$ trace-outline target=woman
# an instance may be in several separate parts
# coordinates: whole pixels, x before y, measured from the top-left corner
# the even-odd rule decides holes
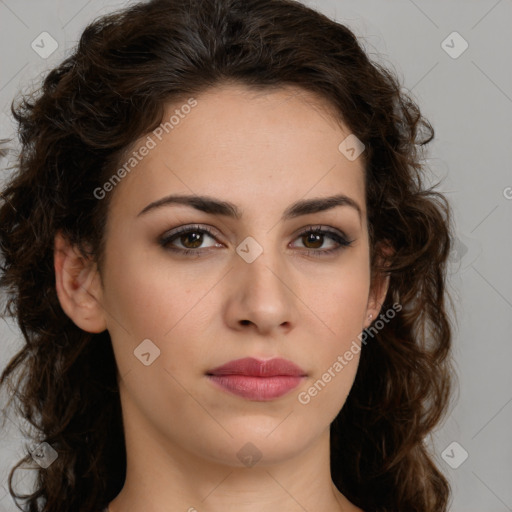
[[[449,207],[440,192],[423,187],[422,147],[433,138],[433,129],[392,73],[370,61],[349,29],[292,0],[152,0],[96,20],[84,30],[76,51],[46,77],[40,94],[12,108],[19,125],[22,149],[15,174],[2,193],[1,220],[2,285],[9,294],[8,312],[16,317],[26,342],[1,375],[5,386],[22,367],[26,378],[10,385],[21,413],[36,429],[25,459],[38,468],[37,490],[25,499],[32,511],[83,512],[310,510],[314,511],[446,511],[450,485],[435,465],[424,440],[444,415],[449,400],[451,331],[445,307],[445,266],[450,245]]]

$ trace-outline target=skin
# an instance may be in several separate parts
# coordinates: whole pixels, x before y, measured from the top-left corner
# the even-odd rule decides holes
[[[219,511],[251,512],[264,510],[311,511],[359,511],[332,484],[329,466],[329,426],[343,406],[357,372],[359,353],[307,404],[299,403],[298,394],[309,389],[349,348],[360,332],[377,316],[388,287],[386,281],[378,278],[371,288],[363,157],[350,162],[337,147],[350,132],[319,97],[293,87],[256,93],[240,85],[224,84],[197,96],[197,106],[114,188],[107,218],[105,263],[99,272],[93,261],[84,258],[59,235],[55,238],[56,288],[63,309],[79,327],[89,332],[109,331],[117,363],[127,450],[127,479],[121,492],[110,504],[110,512]],[[293,361],[308,373],[301,385],[283,397],[265,402],[244,399],[214,387],[204,372],[232,360],[250,356],[262,359],[281,357]],[[240,220],[203,212],[186,205],[168,205],[137,215],[149,204],[171,194],[205,195],[235,204],[243,212]],[[359,205],[362,213],[347,205],[282,221],[283,211],[298,200],[326,197],[343,193]],[[174,247],[203,251],[199,257],[184,256],[159,245],[159,238],[177,227],[194,224],[211,227],[215,237],[205,234],[200,245],[185,236],[168,243]],[[339,245],[326,234],[318,242],[299,235],[307,228],[319,226],[345,234],[352,243],[329,255],[320,252]],[[144,339],[150,339],[161,351],[159,356],[147,367],[133,353]],[[235,249],[249,235],[264,249],[251,264],[241,258]],[[236,455],[250,441],[261,458],[253,467],[245,466]],[[168,119],[179,105],[169,105],[164,119]]]

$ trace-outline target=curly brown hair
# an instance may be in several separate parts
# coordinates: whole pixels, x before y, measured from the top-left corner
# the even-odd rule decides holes
[[[29,453],[9,472],[10,495],[25,501],[30,512],[95,512],[106,506],[122,489],[126,472],[126,457],[115,359],[108,331],[93,335],[78,328],[62,310],[55,288],[54,237],[60,230],[86,254],[88,246],[101,266],[109,199],[97,200],[93,192],[110,178],[132,142],[160,125],[166,103],[199,94],[213,86],[232,81],[260,91],[289,84],[308,90],[327,100],[339,117],[365,145],[365,175],[372,272],[385,272],[390,278],[383,310],[398,302],[403,306],[361,352],[360,365],[348,399],[331,426],[331,470],[333,482],[348,499],[368,512],[446,512],[450,494],[449,484],[435,464],[424,439],[447,413],[453,374],[450,360],[451,330],[447,309],[446,266],[451,240],[450,209],[445,197],[432,186],[426,187],[422,150],[435,134],[413,99],[402,90],[397,74],[369,58],[351,30],[294,0],[151,0],[102,17],[87,25],[74,52],[48,73],[40,89],[11,106],[21,144],[13,175],[3,191],[0,207],[1,284],[8,297],[4,313],[17,319],[25,343],[2,373],[0,385],[5,385],[21,370],[12,386],[10,404],[34,427],[33,440],[50,444],[59,456],[48,468],[37,467],[37,490],[26,496],[17,495],[11,483],[16,469],[32,459]],[[385,240],[394,250],[378,267],[379,242]]]

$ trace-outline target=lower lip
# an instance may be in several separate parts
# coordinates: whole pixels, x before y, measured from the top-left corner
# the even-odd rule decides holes
[[[300,376],[285,376],[259,377],[243,375],[208,375],[209,379],[215,384],[221,388],[233,394],[250,400],[265,401],[278,398],[286,394],[299,385],[303,378]]]

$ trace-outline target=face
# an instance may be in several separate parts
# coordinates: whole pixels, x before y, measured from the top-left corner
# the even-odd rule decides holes
[[[195,103],[169,105],[163,121],[175,116],[167,128],[142,136],[135,147],[141,159],[111,192],[102,280],[101,304],[117,361],[124,416],[158,437],[170,452],[194,454],[208,460],[240,466],[248,442],[255,446],[263,465],[294,457],[328,434],[330,424],[344,404],[356,374],[359,357],[355,345],[371,310],[369,251],[362,158],[348,160],[337,147],[351,132],[331,118],[327,105],[309,93],[293,88],[255,93],[241,86],[225,85],[198,96]],[[260,361],[222,371],[211,371],[245,357]],[[279,357],[294,364],[297,374],[280,364],[265,366],[262,362]],[[170,201],[169,196],[188,196],[193,203]],[[338,195],[329,206],[321,200]],[[265,379],[254,374],[269,371]]]

